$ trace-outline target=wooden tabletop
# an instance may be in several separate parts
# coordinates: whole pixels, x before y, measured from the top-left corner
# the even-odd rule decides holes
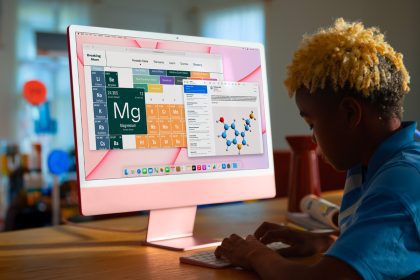
[[[135,217],[121,218],[85,223],[82,225],[140,232],[121,232],[96,230],[67,225],[0,233],[0,279],[166,279],[170,277],[174,279],[230,279],[234,278],[249,279],[257,279],[256,274],[238,269],[210,269],[179,263],[179,256],[190,254],[196,251],[179,252],[144,246],[145,231],[140,231],[147,226],[147,216],[136,216]],[[244,235],[252,233],[264,221],[279,223],[285,221],[287,199],[273,199],[246,203],[222,205],[198,209],[195,225],[195,233],[209,235],[221,239],[233,233]],[[322,195],[327,199],[335,203],[340,204],[341,192],[330,192]],[[299,260],[305,262],[315,262],[320,256]]]

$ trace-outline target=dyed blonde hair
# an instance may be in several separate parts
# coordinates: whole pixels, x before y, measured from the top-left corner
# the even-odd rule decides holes
[[[402,106],[400,101],[409,90],[410,77],[403,63],[403,55],[395,51],[384,39],[384,35],[376,27],[365,28],[361,22],[346,22],[342,17],[335,21],[333,26],[326,29],[322,29],[310,36],[305,36],[299,48],[294,54],[292,62],[287,68],[287,78],[284,83],[291,98],[298,88],[305,87],[312,93],[320,89],[331,89],[335,92],[340,92],[340,89],[349,88],[364,97],[372,97],[379,94],[391,94],[390,98],[397,102],[402,111]],[[388,100],[388,97],[381,96],[380,99]]]

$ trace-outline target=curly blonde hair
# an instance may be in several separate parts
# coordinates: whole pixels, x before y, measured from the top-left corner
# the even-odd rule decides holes
[[[403,63],[403,55],[395,51],[384,39],[384,35],[375,27],[365,28],[361,22],[347,22],[342,18],[338,18],[332,27],[320,30],[315,34],[304,37],[300,47],[294,54],[292,62],[287,68],[287,78],[284,83],[291,98],[300,87],[306,87],[312,93],[318,90],[326,89],[338,92],[343,89],[348,89],[370,100],[374,103],[379,99],[387,104],[380,105],[384,111],[389,106],[394,107],[394,111],[402,111],[402,100],[404,95],[409,92],[409,85],[410,77]]]

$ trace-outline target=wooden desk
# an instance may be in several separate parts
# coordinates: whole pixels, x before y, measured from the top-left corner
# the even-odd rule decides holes
[[[0,235],[0,279],[168,279],[210,279],[217,278],[232,279],[236,278],[247,279],[257,279],[256,274],[236,269],[208,269],[179,263],[179,256],[193,252],[181,252],[169,251],[141,245],[146,233],[130,233],[110,232],[86,229],[68,225],[59,226],[2,233]],[[198,210],[195,226],[195,231],[199,234],[210,234],[221,239],[233,233],[244,235],[251,233],[264,221],[269,221],[278,223],[284,222],[287,203],[286,199],[274,199],[249,203],[216,206]],[[147,222],[147,217],[143,216],[122,218],[86,223],[91,226],[110,228],[118,228],[122,230],[134,230],[144,228]],[[324,197],[335,203],[339,204],[341,192],[325,193]],[[312,262],[318,260],[319,256],[301,261]]]

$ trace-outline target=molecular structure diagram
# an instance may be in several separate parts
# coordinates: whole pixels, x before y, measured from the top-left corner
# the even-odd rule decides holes
[[[256,119],[254,115],[253,111],[251,111],[248,117],[250,118],[242,118],[243,122],[243,130],[239,132],[235,118],[231,124],[226,123],[224,117],[222,116],[215,122],[223,124],[223,129],[224,129],[220,135],[218,135],[218,138],[220,138],[225,141],[226,147],[226,151],[228,151],[230,146],[236,146],[238,150],[239,155],[244,146],[249,146],[245,138],[246,136],[246,132],[252,132],[251,129],[251,120],[255,121]],[[233,139],[228,139],[228,132],[231,128],[234,132],[234,136]],[[243,141],[238,141],[237,137],[241,136],[242,140]]]

